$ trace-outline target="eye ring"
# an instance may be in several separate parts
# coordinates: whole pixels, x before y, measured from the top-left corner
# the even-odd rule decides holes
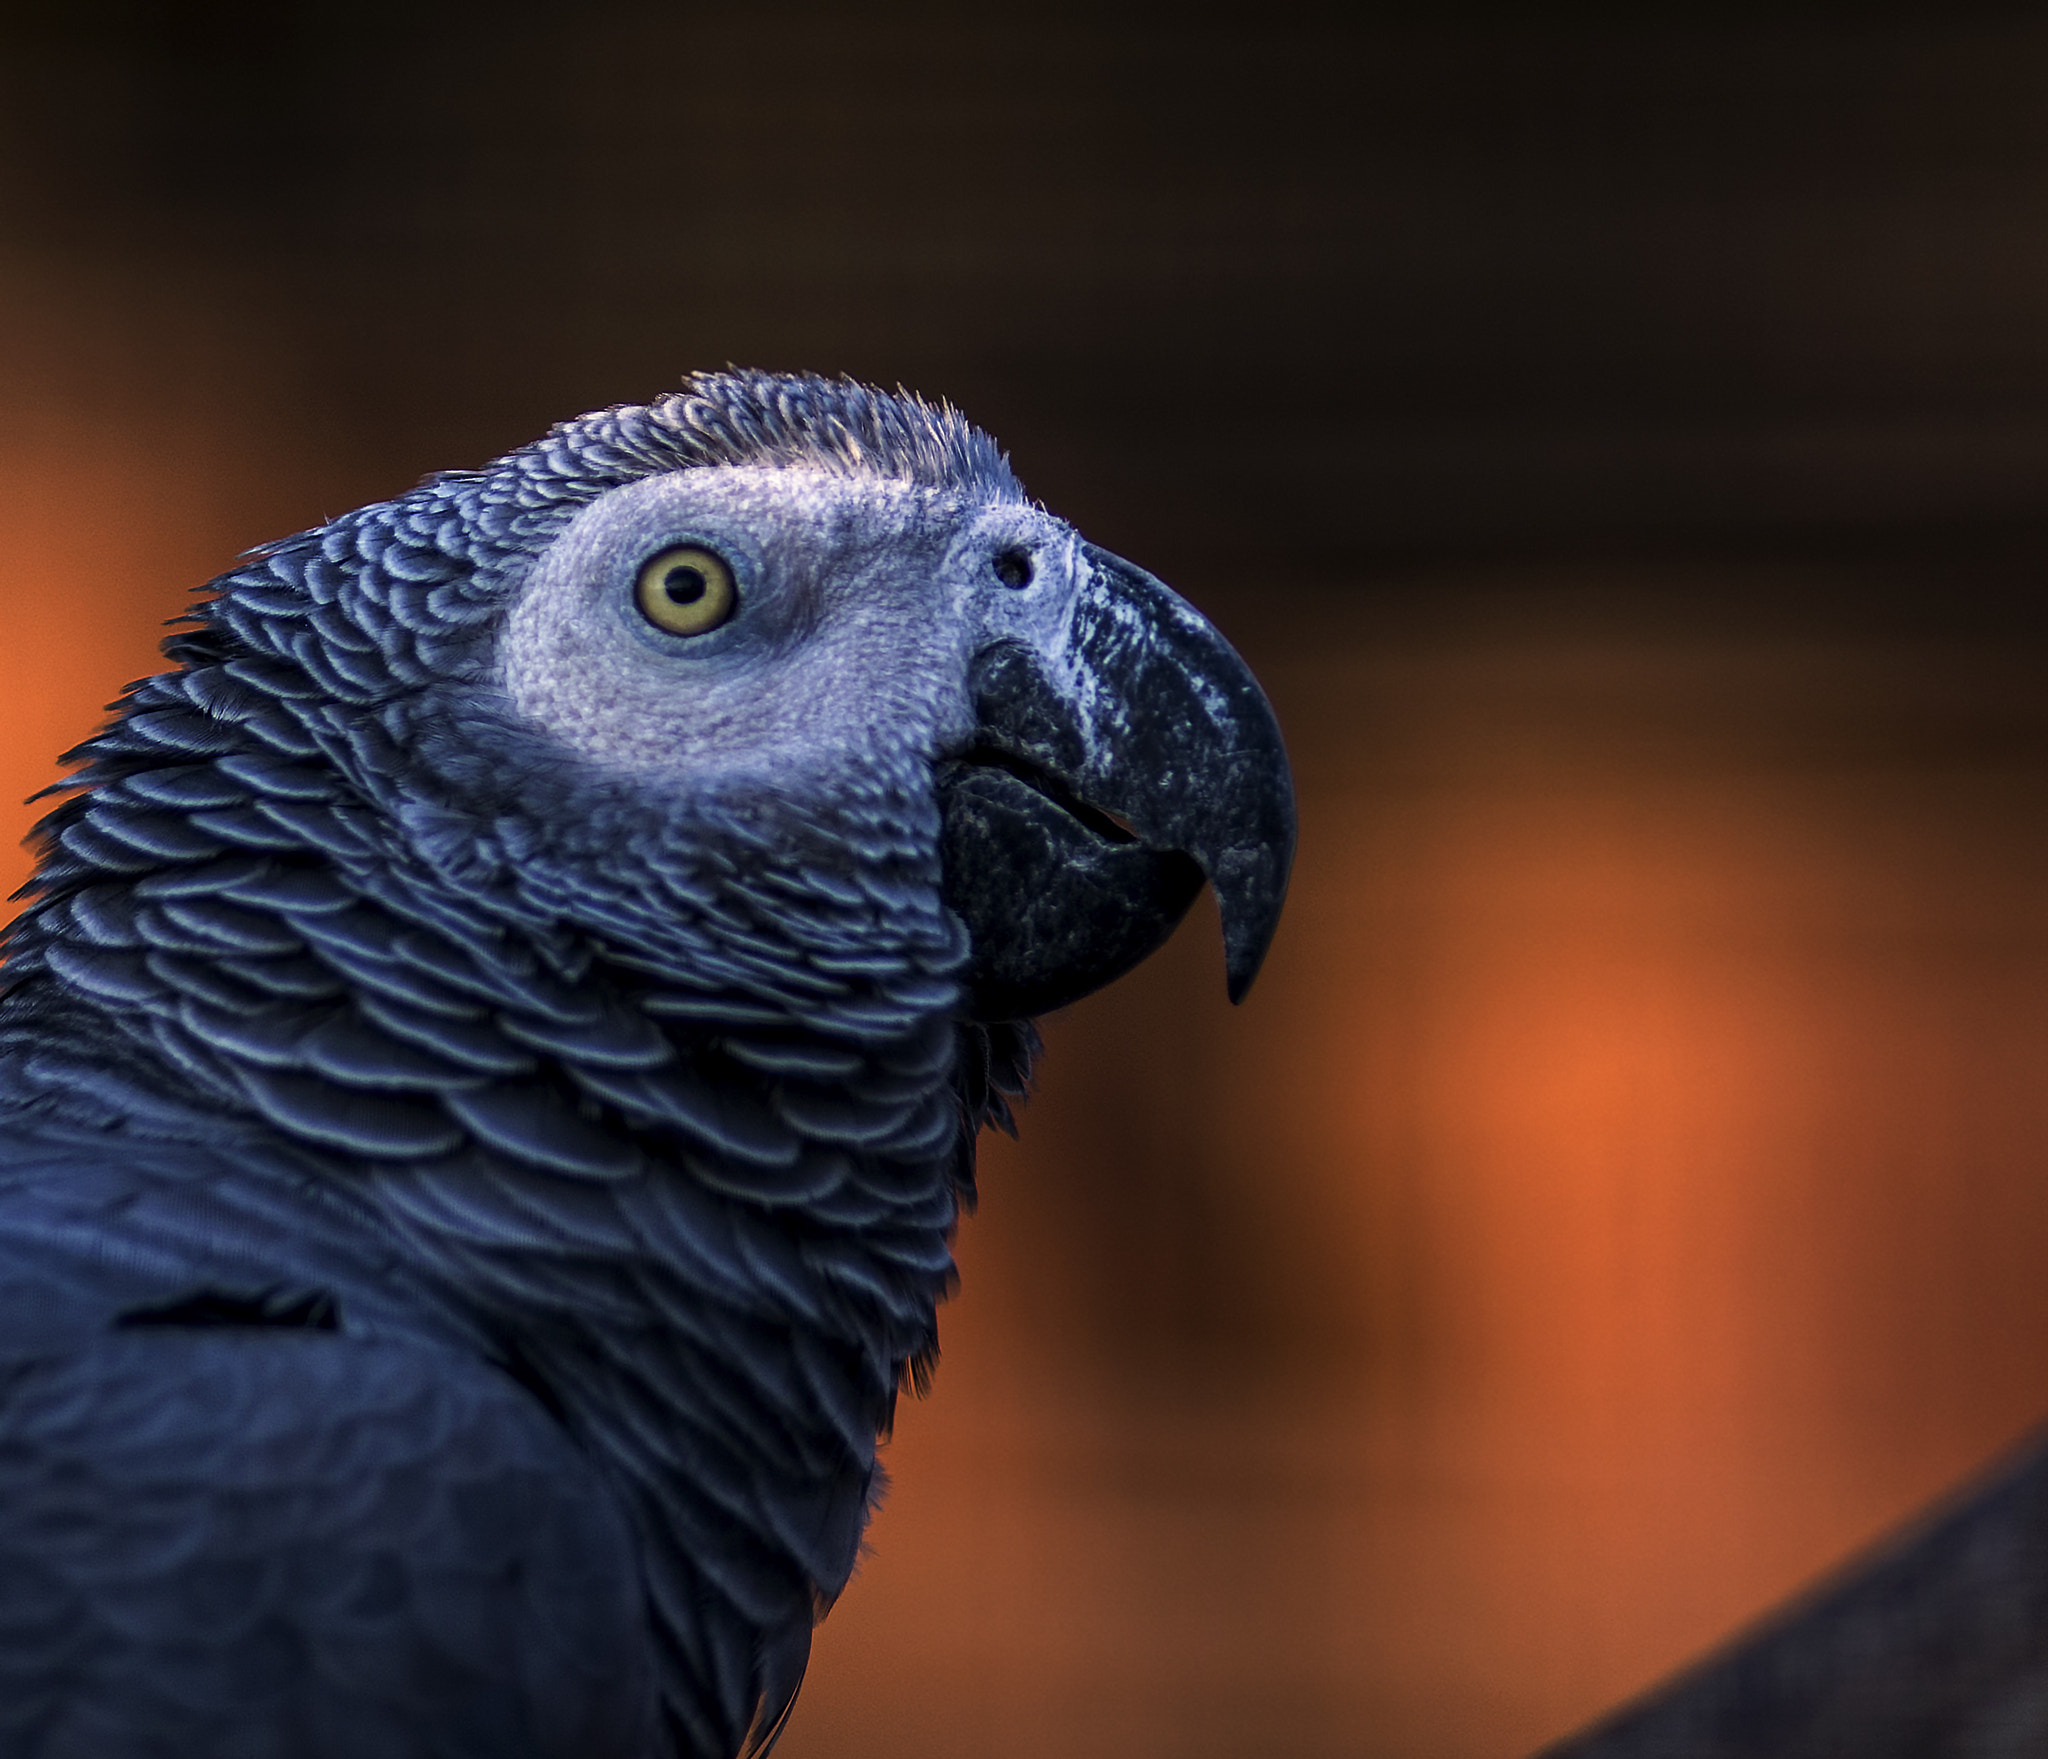
[[[699,544],[682,544],[665,547],[642,564],[636,578],[635,596],[638,609],[651,624],[667,633],[687,637],[704,634],[727,622],[737,608],[738,596],[732,568],[721,556]]]

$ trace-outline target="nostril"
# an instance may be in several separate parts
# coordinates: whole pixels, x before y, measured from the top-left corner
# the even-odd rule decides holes
[[[1027,586],[1033,577],[1034,565],[1032,555],[1026,549],[1011,547],[998,552],[993,559],[992,566],[997,579],[1006,587],[1015,590]]]

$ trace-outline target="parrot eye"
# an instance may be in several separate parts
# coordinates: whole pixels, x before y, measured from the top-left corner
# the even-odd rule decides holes
[[[731,568],[721,557],[700,545],[688,544],[669,547],[655,554],[640,567],[636,584],[636,603],[647,620],[664,631],[679,636],[695,636],[717,628],[731,617],[737,605],[737,592]]]

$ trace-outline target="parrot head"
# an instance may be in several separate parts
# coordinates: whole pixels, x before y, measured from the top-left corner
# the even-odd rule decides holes
[[[838,384],[726,375],[694,383],[698,423],[725,404],[753,412],[757,429],[733,459],[643,477],[589,500],[538,553],[513,589],[493,668],[512,716],[597,769],[729,814],[765,798],[806,804],[860,795],[863,778],[927,774],[940,812],[945,902],[968,930],[964,1006],[977,1019],[1022,1018],[1062,1006],[1125,972],[1165,939],[1207,879],[1221,904],[1230,994],[1240,998],[1264,955],[1284,899],[1294,832],[1288,767],[1276,719],[1244,663],[1185,600],[1028,500],[994,445],[951,411]],[[781,430],[760,411],[789,411]]]

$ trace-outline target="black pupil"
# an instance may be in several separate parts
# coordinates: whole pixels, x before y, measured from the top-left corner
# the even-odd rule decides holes
[[[694,605],[704,597],[708,589],[708,581],[703,571],[694,565],[678,564],[667,571],[663,577],[663,592],[671,602],[680,606]]]
[[[996,554],[993,563],[993,569],[999,581],[1006,587],[1014,589],[1021,588],[1031,580],[1033,570],[1032,559],[1028,552],[1020,549],[1008,549]]]

